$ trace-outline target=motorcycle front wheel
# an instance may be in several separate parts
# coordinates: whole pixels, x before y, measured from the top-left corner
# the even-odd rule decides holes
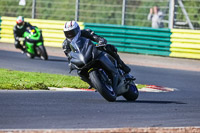
[[[34,55],[30,53],[27,52],[26,55],[28,58],[33,59],[34,57]]]
[[[116,101],[116,97],[117,97],[113,89],[111,84],[107,81],[110,80],[105,78],[105,77],[106,76],[102,77],[104,75],[101,75],[101,73],[97,70],[91,72],[90,71],[89,76],[94,88],[104,97],[107,101],[112,102]]]
[[[48,56],[45,48],[42,44],[41,46],[39,46],[40,51],[40,55],[39,55],[42,60],[48,60]]]

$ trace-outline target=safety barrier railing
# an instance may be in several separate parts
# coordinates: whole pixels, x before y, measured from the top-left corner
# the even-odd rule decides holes
[[[171,39],[172,44],[171,45],[170,52],[171,50],[170,56],[175,57],[189,58],[200,59],[200,31],[198,30],[188,30],[176,29],[172,29],[171,32],[172,32]]]
[[[102,24],[87,23],[79,22],[81,29],[85,29],[89,28],[97,34],[106,38],[109,44],[115,45],[118,49],[118,51],[123,52],[135,53],[142,54],[147,54],[165,56],[178,57],[187,58],[200,59],[200,31],[196,30],[189,30],[171,29],[173,30],[162,28],[164,29],[155,29],[147,27],[125,26],[120,25]],[[36,19],[28,19],[24,19],[32,24],[32,25],[37,26],[43,31],[44,43],[45,46],[61,47],[62,42],[65,38],[63,33],[63,29],[65,21],[44,20]],[[13,28],[16,23],[16,18],[10,17],[1,17],[0,22],[1,22],[0,27],[0,42],[5,42],[14,43]]]
[[[170,37],[171,33],[169,29],[154,29],[146,27],[123,26],[119,25],[99,24],[94,24],[84,23],[85,27],[85,28],[89,28],[93,30],[96,33],[104,37],[108,40],[108,43],[115,45],[118,49],[119,51],[124,52],[138,53],[147,54],[160,55],[165,56],[169,56],[170,52],[170,46],[171,42],[170,41]]]

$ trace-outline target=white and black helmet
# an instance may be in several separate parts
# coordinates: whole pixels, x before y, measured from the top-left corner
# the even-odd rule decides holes
[[[63,29],[66,38],[71,40],[80,32],[80,28],[77,22],[75,21],[67,21],[64,26],[64,31]]]

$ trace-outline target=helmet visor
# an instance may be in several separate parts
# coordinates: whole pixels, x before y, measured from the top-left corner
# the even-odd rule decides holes
[[[69,31],[64,31],[65,37],[69,39],[72,39],[77,35],[79,31],[79,27],[78,27],[74,29]]]
[[[24,24],[24,22],[17,22],[17,26],[19,29],[23,28]]]
[[[18,22],[17,24],[18,26],[22,26],[23,24],[23,22]]]

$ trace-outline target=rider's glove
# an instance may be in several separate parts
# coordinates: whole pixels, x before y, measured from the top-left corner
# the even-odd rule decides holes
[[[103,45],[107,44],[107,40],[103,38],[100,38],[98,43],[101,45]]]
[[[19,41],[19,37],[16,37],[15,40]]]

